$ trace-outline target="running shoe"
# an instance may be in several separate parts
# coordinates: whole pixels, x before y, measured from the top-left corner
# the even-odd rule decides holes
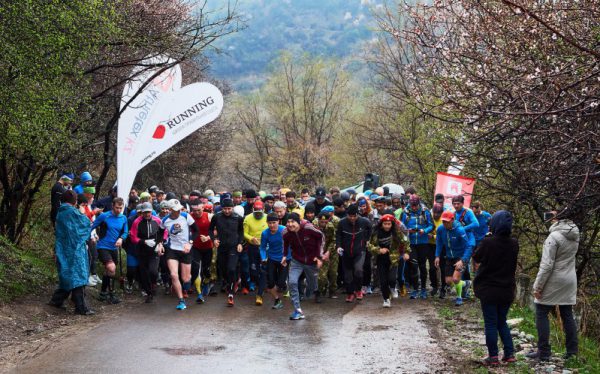
[[[447,289],[443,288],[440,290],[439,297],[441,299],[445,299],[446,297],[446,290]]]
[[[360,301],[362,301],[364,296],[362,289],[361,291],[357,291],[355,295],[357,300]]]
[[[505,356],[502,358],[502,362],[509,363],[513,363],[517,361],[514,355],[508,355],[510,356]]]
[[[255,284],[252,282],[250,282],[249,289],[250,292],[254,292],[255,290]]]
[[[457,297],[455,300],[455,306],[461,306],[463,303],[463,299],[461,297]]]
[[[417,299],[418,297],[418,291],[416,290],[414,290],[410,292],[410,299]]]
[[[432,288],[432,289],[430,293],[431,296],[434,297],[438,294],[438,288],[434,288],[436,287]]]
[[[283,294],[283,297],[289,298],[290,297],[290,293],[289,290],[285,290],[287,291]]]
[[[407,289],[405,285],[402,285],[400,292],[400,296],[402,297],[406,297],[408,293]]]
[[[385,308],[389,308],[391,307],[391,303],[390,299],[385,299],[383,302],[383,307]]]
[[[274,305],[273,304],[272,309],[274,309],[278,310],[283,308],[284,306],[282,301],[280,300],[282,299],[276,299]]]
[[[108,302],[111,304],[118,304],[122,301],[113,293],[109,293]]]
[[[244,295],[248,295],[250,291],[249,290],[248,288],[244,287],[242,290],[242,294]]]
[[[355,298],[355,295],[353,294],[348,294],[346,298],[346,302],[350,303],[354,302]]]
[[[205,300],[202,293],[198,294],[198,295],[196,299],[196,303],[198,304],[202,304],[206,301]]]
[[[102,283],[102,279],[96,274],[93,274],[92,276],[94,279],[96,283],[96,284],[100,284]]]
[[[90,309],[86,309],[84,310],[75,310],[75,314],[86,316],[91,316],[96,314],[95,311],[94,311]]]
[[[373,287],[371,286],[367,286],[366,290],[366,294],[370,295],[373,294]]]
[[[97,285],[97,281],[95,279],[91,274],[88,279],[88,283],[87,286],[89,287],[93,287]]]
[[[300,320],[305,318],[305,317],[301,310],[295,310],[290,316],[290,320]]]
[[[234,305],[234,299],[232,294],[229,294],[227,300],[227,304],[229,307],[233,307]]]
[[[124,290],[126,294],[132,294],[133,292],[133,288],[132,284],[125,284]]]
[[[462,298],[466,300],[469,300],[470,298],[470,293],[471,281],[469,280],[465,280],[465,283],[462,290]]]
[[[495,357],[486,357],[482,362],[483,365],[488,367],[495,366],[499,366],[500,364],[500,362],[497,356],[493,356]]]
[[[184,300],[180,300],[177,306],[176,307],[177,310],[185,310],[187,308],[186,304]]]
[[[393,290],[392,288],[392,296],[394,299],[398,299],[399,295],[398,291],[395,287]]]
[[[262,296],[258,295],[256,297],[255,304],[258,306],[262,306],[263,304],[263,300]]]
[[[420,299],[427,299],[427,291],[426,289],[422,289],[420,292]]]

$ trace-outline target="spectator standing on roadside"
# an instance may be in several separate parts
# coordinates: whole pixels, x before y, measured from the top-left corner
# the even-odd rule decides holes
[[[500,363],[498,355],[498,336],[499,334],[504,348],[502,362],[515,362],[514,347],[510,331],[506,321],[510,306],[513,302],[516,288],[515,276],[519,246],[517,240],[511,237],[513,220],[512,216],[508,211],[500,210],[494,214],[490,221],[491,235],[482,239],[473,256],[474,261],[478,270],[474,284],[475,296],[480,299],[483,316],[488,356],[483,363],[489,366],[496,366]]]

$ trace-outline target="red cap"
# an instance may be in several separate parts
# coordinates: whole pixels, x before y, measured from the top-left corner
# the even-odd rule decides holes
[[[453,212],[448,210],[442,213],[441,218],[442,221],[453,221],[455,218],[455,216]]]
[[[381,222],[393,222],[395,221],[395,217],[393,215],[389,214],[384,214],[380,219]]]
[[[253,205],[253,210],[257,211],[261,211],[264,210],[264,205],[262,201],[256,201]]]

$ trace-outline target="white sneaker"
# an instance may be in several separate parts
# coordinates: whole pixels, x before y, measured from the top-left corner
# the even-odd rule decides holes
[[[392,296],[395,300],[396,299],[399,297],[398,291],[395,287],[393,290],[392,288]]]
[[[383,302],[383,307],[386,308],[390,308],[391,306],[391,301],[389,299],[385,299]]]
[[[97,284],[99,284],[103,281],[102,280],[97,274],[96,274],[92,275],[92,276]]]
[[[97,283],[94,278],[93,276],[89,276],[88,281],[88,282],[87,286],[89,287],[93,287],[97,285]]]

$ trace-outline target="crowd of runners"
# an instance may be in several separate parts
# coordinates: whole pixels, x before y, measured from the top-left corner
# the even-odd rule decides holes
[[[343,293],[346,302],[362,301],[365,294],[381,293],[384,308],[391,307],[393,298],[407,297],[411,299],[444,298],[451,292],[456,307],[470,297],[471,275],[471,257],[476,246],[488,233],[490,216],[478,201],[472,204],[473,210],[464,207],[464,196],[452,196],[452,206],[444,206],[445,197],[437,194],[430,209],[411,186],[402,194],[392,194],[382,187],[359,194],[353,188],[342,191],[338,188],[295,191],[283,188],[268,193],[251,189],[216,193],[212,190],[192,191],[188,194],[165,193],[155,185],[140,193],[132,188],[126,207],[124,199],[116,197],[116,186],[110,196],[94,201],[95,189],[91,174],[84,171],[77,186],[71,187],[74,176],[64,174],[52,189],[52,222],[56,222],[57,213],[65,197],[76,198],[76,206],[89,220],[90,235],[86,242],[89,261],[88,287],[100,286],[99,299],[111,303],[119,303],[115,280],[127,294],[139,290],[146,303],[152,303],[157,292],[174,295],[177,310],[185,310],[193,297],[198,305],[207,302],[209,297],[223,294],[227,306],[234,307],[236,295],[253,295],[258,307],[268,300],[274,310],[283,308],[283,298],[290,298],[294,310],[289,319],[304,319],[301,302],[308,299],[320,304],[325,298],[336,299]],[[118,271],[121,248],[126,253],[125,270]],[[87,314],[92,313],[84,304],[77,311]],[[104,267],[99,277],[97,263]],[[55,303],[62,304],[60,294]]]

